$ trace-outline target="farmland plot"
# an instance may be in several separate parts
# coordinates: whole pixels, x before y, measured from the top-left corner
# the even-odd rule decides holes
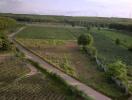
[[[67,40],[76,40],[77,37],[81,34],[87,33],[86,29],[84,28],[74,28],[70,27],[72,28],[58,27],[40,27],[34,26],[30,26],[28,27],[24,30],[20,32],[17,36],[18,37],[25,38],[40,39],[52,39]]]
[[[68,93],[68,92],[64,87],[63,85],[55,82],[51,80],[46,76],[40,73],[30,76],[24,76],[30,72],[26,63],[28,62],[26,62],[21,59],[14,56],[10,56],[3,58],[3,60],[4,61],[0,62],[0,100],[36,100],[72,100],[82,100],[81,98]]]

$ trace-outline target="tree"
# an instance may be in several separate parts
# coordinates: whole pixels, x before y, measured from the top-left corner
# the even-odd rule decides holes
[[[93,42],[93,38],[90,34],[86,35],[83,34],[79,36],[78,41],[78,45],[83,46],[83,47],[90,46]]]
[[[109,78],[113,78],[112,77],[116,79],[120,80],[124,82],[127,82],[127,66],[123,63],[121,62],[123,61],[118,61],[120,60],[117,61],[113,63],[108,65],[107,75]]]

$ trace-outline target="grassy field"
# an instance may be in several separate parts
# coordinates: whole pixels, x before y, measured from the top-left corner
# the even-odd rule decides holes
[[[128,65],[131,66],[132,64],[132,60],[131,62],[132,57],[132,53],[131,52],[127,50],[128,49],[120,45],[116,45],[115,40],[117,38],[118,38],[123,41],[125,40],[125,44],[127,45],[131,45],[132,43],[132,37],[130,37],[126,35],[120,33],[112,32],[114,31],[103,30],[103,29],[99,31],[94,29],[92,33],[93,36],[95,41],[95,45],[98,50],[99,57],[103,59],[106,62],[104,63],[109,63],[114,61],[118,59],[120,59]]]
[[[57,44],[51,44],[51,42],[49,46],[48,42],[43,42],[46,40],[38,39],[18,39],[18,40],[31,50],[33,51],[45,59],[45,58],[49,61],[55,65],[56,65],[64,70],[66,70],[62,67],[64,67],[62,63],[63,63],[64,56],[66,56],[69,63],[69,68],[70,66],[73,70],[74,68],[74,73],[75,73],[77,78],[81,81],[85,83],[90,86],[91,86],[100,91],[114,98],[119,98],[123,96],[123,93],[118,89],[114,83],[109,84],[106,80],[105,75],[104,73],[97,70],[97,65],[92,62],[89,58],[84,55],[86,54],[81,53],[75,41],[66,41],[62,43],[64,44],[55,45]]]
[[[76,40],[77,37],[81,34],[85,34],[87,33],[86,29],[82,28],[74,28],[70,27],[72,28],[58,27],[43,27],[29,26],[29,27],[22,31],[16,36],[19,37],[25,38],[40,39],[52,39],[67,40]]]
[[[128,47],[128,46],[132,46],[132,37],[126,34],[124,33],[126,32],[122,33],[124,32],[120,32],[115,30],[101,29],[99,32],[98,30],[94,28],[95,29],[91,31],[93,31],[101,34],[113,40],[114,42],[116,39],[120,39],[121,43]]]
[[[108,64],[113,62],[119,59],[123,61],[128,67],[128,77],[130,85],[131,90],[132,92],[132,84],[131,86],[132,78],[132,54],[129,50],[128,52],[127,48],[123,45],[116,45],[115,41],[117,38],[121,40],[122,42],[123,40],[123,44],[125,44],[125,46],[127,46],[132,45],[132,37],[129,36],[122,33],[116,32],[118,31],[113,31],[101,29],[100,31],[95,29],[93,31],[92,29],[92,34],[94,38],[95,42],[95,47],[97,48],[98,52],[98,57],[102,60],[104,64]]]
[[[6,56],[0,55],[0,100],[82,100],[82,98],[73,95],[69,93],[63,85],[51,80],[46,76],[43,74],[39,73],[32,76],[24,76],[30,72],[30,71],[27,66],[25,61],[18,58],[13,55]]]
[[[118,59],[124,60],[122,61],[124,62],[128,65],[132,65],[131,58],[132,60],[132,56],[131,52],[130,52],[125,48],[121,46],[116,45],[115,42],[111,41],[113,40],[109,38],[104,35],[99,33],[93,32],[93,34],[92,34],[94,38],[95,42],[95,45],[98,50],[98,53],[99,57],[105,61],[105,63],[110,63]]]

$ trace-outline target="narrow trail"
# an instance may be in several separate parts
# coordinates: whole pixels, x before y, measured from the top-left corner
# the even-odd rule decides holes
[[[37,69],[33,66],[31,64],[27,64],[27,65],[30,70],[31,71],[27,74],[25,75],[28,76],[32,76],[37,74],[38,73],[39,73]]]
[[[22,28],[18,31],[9,36],[10,41],[11,41],[15,44],[18,49],[26,55],[26,57],[38,63],[39,63],[40,66],[45,69],[48,70],[48,71],[53,73],[59,76],[61,77],[59,78],[61,78],[67,82],[70,86],[77,87],[78,90],[81,91],[86,94],[86,95],[91,97],[95,99],[96,100],[110,100],[112,99],[99,92],[84,84],[68,75],[61,71],[57,69],[53,66],[42,59],[38,56],[34,54],[27,48],[23,46],[14,39],[14,36],[25,28],[24,26],[23,28]]]
[[[14,80],[14,82],[17,82],[22,79],[35,75],[39,73],[39,72],[35,67],[30,64],[25,65],[30,69],[30,72]]]
[[[25,26],[21,28],[17,31],[9,35],[9,38],[11,40],[10,38],[12,38],[18,33],[26,28]]]

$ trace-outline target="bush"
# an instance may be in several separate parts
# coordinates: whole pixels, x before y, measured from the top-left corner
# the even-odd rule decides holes
[[[132,46],[129,46],[128,49],[128,51],[132,52]]]
[[[97,49],[94,47],[92,46],[87,48],[88,52],[93,58],[97,57]]]
[[[108,69],[106,73],[108,77],[108,78],[112,78],[112,77],[119,80],[125,82],[126,84],[128,80],[127,79],[127,66],[123,63],[121,62],[123,61],[118,61],[120,60],[117,61],[113,63],[108,65]]]
[[[11,48],[10,43],[7,38],[8,37],[3,36],[1,37],[0,38],[0,50],[2,51],[9,50]]]
[[[120,45],[121,41],[120,43],[120,39],[117,38],[115,41],[116,44],[119,45]]]
[[[78,45],[80,45],[84,47],[89,46],[93,44],[93,38],[90,34],[86,35],[83,34],[79,36],[78,41]]]

